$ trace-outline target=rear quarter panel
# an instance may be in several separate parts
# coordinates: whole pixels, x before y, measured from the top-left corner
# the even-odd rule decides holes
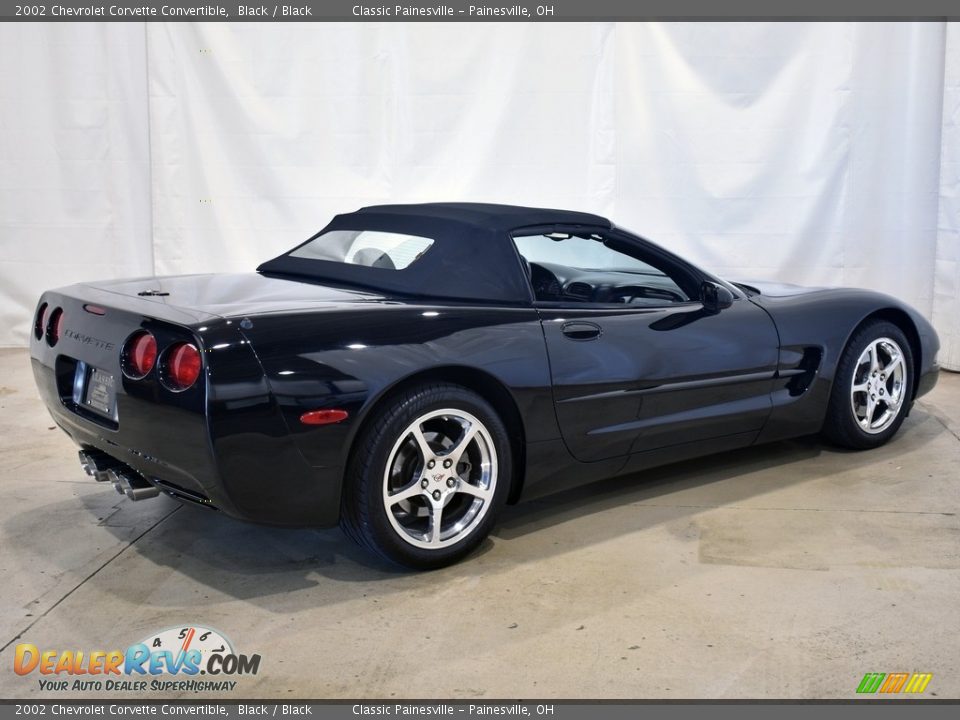
[[[320,468],[344,468],[352,442],[373,407],[393,387],[409,378],[441,369],[466,368],[488,374],[508,390],[524,423],[527,444],[559,438],[553,404],[544,338],[537,313],[534,309],[495,306],[425,305],[386,301],[310,312],[267,314],[248,319],[242,327],[262,366],[272,392],[296,444],[310,465]],[[346,409],[350,418],[333,426],[306,426],[298,420],[305,411],[331,408]]]

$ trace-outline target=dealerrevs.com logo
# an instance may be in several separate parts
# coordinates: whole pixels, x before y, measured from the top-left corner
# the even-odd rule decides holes
[[[14,672],[21,676],[38,676],[40,691],[102,691],[139,693],[150,690],[184,692],[233,691],[238,683],[233,677],[258,674],[261,658],[259,654],[248,655],[236,653],[231,642],[221,632],[202,626],[168,628],[122,650],[73,650],[41,649],[30,643],[17,644],[14,655]]]

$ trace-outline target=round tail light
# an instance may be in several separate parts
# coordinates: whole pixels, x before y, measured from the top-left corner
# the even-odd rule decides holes
[[[39,306],[35,319],[34,335],[37,340],[41,340],[43,338],[46,322],[46,318],[48,307],[46,301]]]
[[[163,370],[163,374],[167,384],[172,390],[179,391],[186,390],[195,383],[201,373],[201,357],[197,347],[189,343],[179,342],[171,346],[165,354],[165,360]]]
[[[154,367],[157,356],[157,344],[153,334],[141,330],[130,337],[124,347],[122,363],[124,372],[131,378],[137,380],[144,378]]]
[[[60,338],[63,330],[64,319],[64,313],[62,309],[58,307],[51,314],[47,323],[46,336],[48,345],[52,347],[56,345]]]

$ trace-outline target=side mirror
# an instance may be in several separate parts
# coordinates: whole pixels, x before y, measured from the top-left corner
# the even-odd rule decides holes
[[[734,300],[734,296],[728,288],[710,281],[704,281],[701,285],[701,295],[700,299],[706,311],[710,313],[717,313],[721,310],[731,306]]]

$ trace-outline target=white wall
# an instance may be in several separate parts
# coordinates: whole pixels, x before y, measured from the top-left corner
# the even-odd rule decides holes
[[[944,349],[939,354],[944,367],[960,370],[960,23],[950,23],[947,28],[943,110],[943,136],[940,175],[938,229],[934,286],[934,304],[933,321],[940,334]]]
[[[145,40],[142,24],[35,24],[1,23],[0,28],[0,345],[25,345],[36,302],[44,289],[87,279],[152,274],[151,211]]]
[[[471,200],[565,207],[601,212],[730,278],[759,277],[814,284],[847,284],[880,289],[899,295],[933,318],[948,346],[942,355],[960,369],[958,242],[958,44],[956,27],[939,23],[685,24],[211,24],[0,26],[0,154],[0,243],[0,343],[24,344],[35,298],[46,287],[106,276],[250,269],[321,227],[333,213],[384,201]]]

